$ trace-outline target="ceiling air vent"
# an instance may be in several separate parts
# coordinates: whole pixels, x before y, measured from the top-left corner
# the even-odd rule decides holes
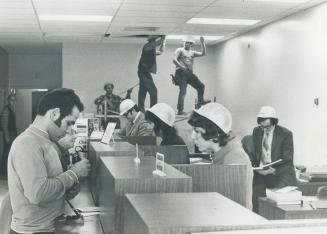
[[[125,26],[124,31],[146,31],[153,32],[159,30],[159,27],[126,27]]]

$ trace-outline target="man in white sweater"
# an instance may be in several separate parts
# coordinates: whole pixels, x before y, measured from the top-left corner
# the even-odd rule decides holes
[[[64,172],[54,143],[64,136],[68,127],[73,125],[79,114],[84,108],[78,96],[70,89],[57,89],[50,92],[43,97],[39,103],[37,115],[32,124],[21,134],[16,139],[13,144],[9,154],[8,167],[8,181],[10,198],[13,211],[11,227],[11,234],[22,233],[54,233],[55,229],[54,223],[56,218],[63,214],[65,202],[64,197],[72,197],[77,194],[77,189],[73,188],[78,185],[80,179],[88,175],[90,168],[90,164],[86,159],[77,163],[71,168]],[[76,190],[76,194],[71,193]]]

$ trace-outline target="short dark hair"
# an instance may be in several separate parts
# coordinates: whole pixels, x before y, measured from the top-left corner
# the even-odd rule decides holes
[[[113,90],[114,86],[114,84],[112,83],[105,83],[103,89],[104,87],[104,91],[107,87],[107,86],[111,86]]]
[[[259,124],[267,119],[270,119],[272,125],[277,125],[278,123],[278,119],[276,118],[266,118],[258,117],[257,120],[258,125]]]
[[[82,102],[80,100],[79,96],[75,94],[74,90],[65,88],[60,88],[48,92],[42,97],[38,105],[37,114],[43,116],[45,115],[47,111],[51,109],[58,108],[60,109],[60,119],[62,119],[67,116],[72,112],[74,105],[78,108],[80,112],[84,110],[84,106]]]
[[[202,128],[207,132],[202,134],[201,134],[204,139],[207,140],[213,139],[213,143],[214,142],[219,144],[219,146],[224,146],[227,144],[229,136],[231,135],[227,134],[220,128],[210,120],[204,117],[193,111],[190,117],[189,118],[188,123],[193,127],[198,127]]]
[[[154,114],[152,112],[148,111],[147,110],[145,114],[146,120],[150,121],[154,123],[154,129],[153,129],[157,136],[159,133],[161,129],[163,135],[165,136],[176,135],[176,131],[177,132],[175,128],[170,126],[164,122]]]

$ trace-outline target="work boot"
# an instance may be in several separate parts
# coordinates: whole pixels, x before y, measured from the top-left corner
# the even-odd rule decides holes
[[[202,102],[198,102],[196,105],[196,109],[198,109],[202,106],[206,104],[211,102],[211,100],[203,100]]]
[[[183,111],[179,111],[178,110],[177,115],[187,115],[187,113]]]

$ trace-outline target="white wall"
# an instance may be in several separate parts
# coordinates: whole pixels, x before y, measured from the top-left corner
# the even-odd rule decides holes
[[[18,133],[20,133],[24,131],[32,122],[32,92],[36,90],[30,89],[19,89],[17,90],[16,91],[16,96],[17,100],[16,105],[16,121]]]
[[[9,54],[9,73],[10,85],[12,88],[23,89],[34,89],[45,88],[50,89],[57,88],[62,86],[62,58],[61,54],[37,54],[24,53],[20,54]]]
[[[63,59],[63,87],[67,87],[75,89],[80,96],[85,105],[86,112],[95,112],[96,108],[94,104],[94,99],[99,95],[104,93],[103,86],[104,82],[113,82],[115,85],[114,93],[120,95],[121,92],[138,83],[137,67],[141,52],[142,44],[64,44],[62,49]],[[167,45],[166,52],[162,55],[157,57],[158,73],[153,76],[158,90],[158,101],[168,103],[176,110],[178,92],[178,87],[173,85],[169,74],[174,73],[174,65],[172,61],[175,49],[179,46],[171,46]],[[195,59],[194,66],[194,71],[206,85],[205,97],[209,98],[213,98],[214,90],[215,68],[215,60],[214,47],[209,47],[207,56]],[[194,101],[196,97],[196,92],[189,86],[185,104],[185,111],[190,111],[194,106]],[[132,95],[132,99],[137,102],[138,88],[135,88]],[[147,95],[146,106],[149,106],[149,95]]]
[[[6,51],[2,48],[0,46],[0,87],[2,88],[6,88],[8,85],[8,55]]]
[[[226,105],[232,112],[234,119],[234,129],[244,134],[251,133],[252,129],[256,124],[256,115],[262,105],[271,105],[275,107],[280,118],[280,124],[292,130],[294,135],[295,155],[295,162],[308,164],[327,163],[326,133],[327,127],[327,33],[327,3],[297,14],[219,45],[216,50],[217,90],[218,101]],[[319,106],[314,106],[314,97],[319,97]]]

